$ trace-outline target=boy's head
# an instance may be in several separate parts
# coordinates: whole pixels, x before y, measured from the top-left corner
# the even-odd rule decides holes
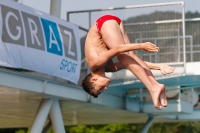
[[[95,98],[97,98],[100,93],[101,95],[101,92],[107,89],[109,85],[110,81],[111,80],[105,77],[99,76],[92,76],[91,72],[90,74],[89,74],[83,79],[82,84],[83,89],[89,94]]]

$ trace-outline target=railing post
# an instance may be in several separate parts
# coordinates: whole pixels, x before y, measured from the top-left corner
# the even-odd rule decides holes
[[[194,88],[192,86],[191,91],[191,102],[193,106],[194,104]]]
[[[185,37],[185,9],[184,2],[182,2],[182,22],[183,36],[183,55],[184,69],[184,73],[186,73],[186,50]]]
[[[91,12],[89,12],[89,30],[91,26]],[[88,65],[87,66],[87,73],[88,75],[91,71]]]
[[[181,58],[180,53],[181,55],[180,48],[180,34],[179,30],[177,30],[178,36],[178,55],[177,53],[178,57],[178,62],[180,62],[180,56]],[[175,55],[175,57],[176,57],[176,56]]]
[[[190,58],[191,58],[190,62],[193,62],[193,37],[191,35],[190,40]]]

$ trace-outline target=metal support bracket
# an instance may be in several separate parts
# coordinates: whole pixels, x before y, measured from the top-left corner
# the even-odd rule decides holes
[[[154,119],[154,116],[153,115],[149,115],[149,117],[145,124],[145,125],[142,130],[141,133],[147,133],[147,132],[152,124]]]

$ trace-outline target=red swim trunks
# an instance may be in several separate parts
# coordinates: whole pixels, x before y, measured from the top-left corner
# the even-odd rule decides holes
[[[98,31],[99,35],[101,30],[101,29],[104,22],[108,20],[116,20],[119,25],[120,25],[121,21],[121,19],[115,16],[109,15],[105,15],[96,20],[96,24]]]

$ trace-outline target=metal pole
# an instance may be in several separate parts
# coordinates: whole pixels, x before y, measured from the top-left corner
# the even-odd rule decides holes
[[[89,12],[89,30],[91,26],[92,25],[91,22],[91,12]],[[87,73],[88,75],[91,71],[88,65],[87,66]]]
[[[67,20],[69,23],[70,19],[69,21],[70,18],[69,17],[70,13],[68,11],[67,14]]]
[[[88,10],[84,10],[72,11],[68,12],[70,13],[74,13],[87,12],[101,11],[112,10],[128,9],[131,8],[139,8],[150,7],[155,6],[153,7],[159,6],[163,6],[178,5],[182,5],[182,2],[171,2],[169,3],[162,3],[154,4],[140,5],[128,6],[115,8],[109,7],[110,8],[100,9]]]
[[[178,36],[178,62],[180,62],[180,35],[179,30],[177,30]],[[175,52],[175,54],[176,54],[176,53]],[[175,56],[176,58],[176,55]]]
[[[41,133],[43,129],[45,123],[50,109],[53,101],[53,99],[42,99],[37,113],[32,126],[30,132],[31,133]]]
[[[184,69],[184,73],[186,73],[186,50],[185,46],[186,48],[185,41],[185,9],[184,2],[182,2],[182,21],[183,35],[183,55]]]
[[[193,62],[193,37],[191,35],[190,40],[190,56],[191,60],[189,61]]]
[[[141,88],[139,89],[140,97],[139,95],[140,101],[140,112],[143,112],[144,101],[143,100],[143,88]]]
[[[191,102],[193,106],[194,104],[194,88],[191,88]]]
[[[61,6],[61,0],[51,0],[50,10],[50,14],[53,16],[54,16],[58,18],[60,18]]]
[[[63,121],[61,112],[59,102],[57,98],[55,98],[52,105],[50,112],[50,116],[54,131],[56,132],[54,133],[65,133],[65,130]]]
[[[155,63],[161,63],[159,61],[159,57],[158,52],[155,52]],[[157,45],[157,39],[154,39],[154,44]]]
[[[154,118],[154,116],[149,116],[149,117],[146,123],[145,124],[145,125],[142,130],[141,133],[147,133],[147,131],[148,131],[150,127],[153,122]]]

